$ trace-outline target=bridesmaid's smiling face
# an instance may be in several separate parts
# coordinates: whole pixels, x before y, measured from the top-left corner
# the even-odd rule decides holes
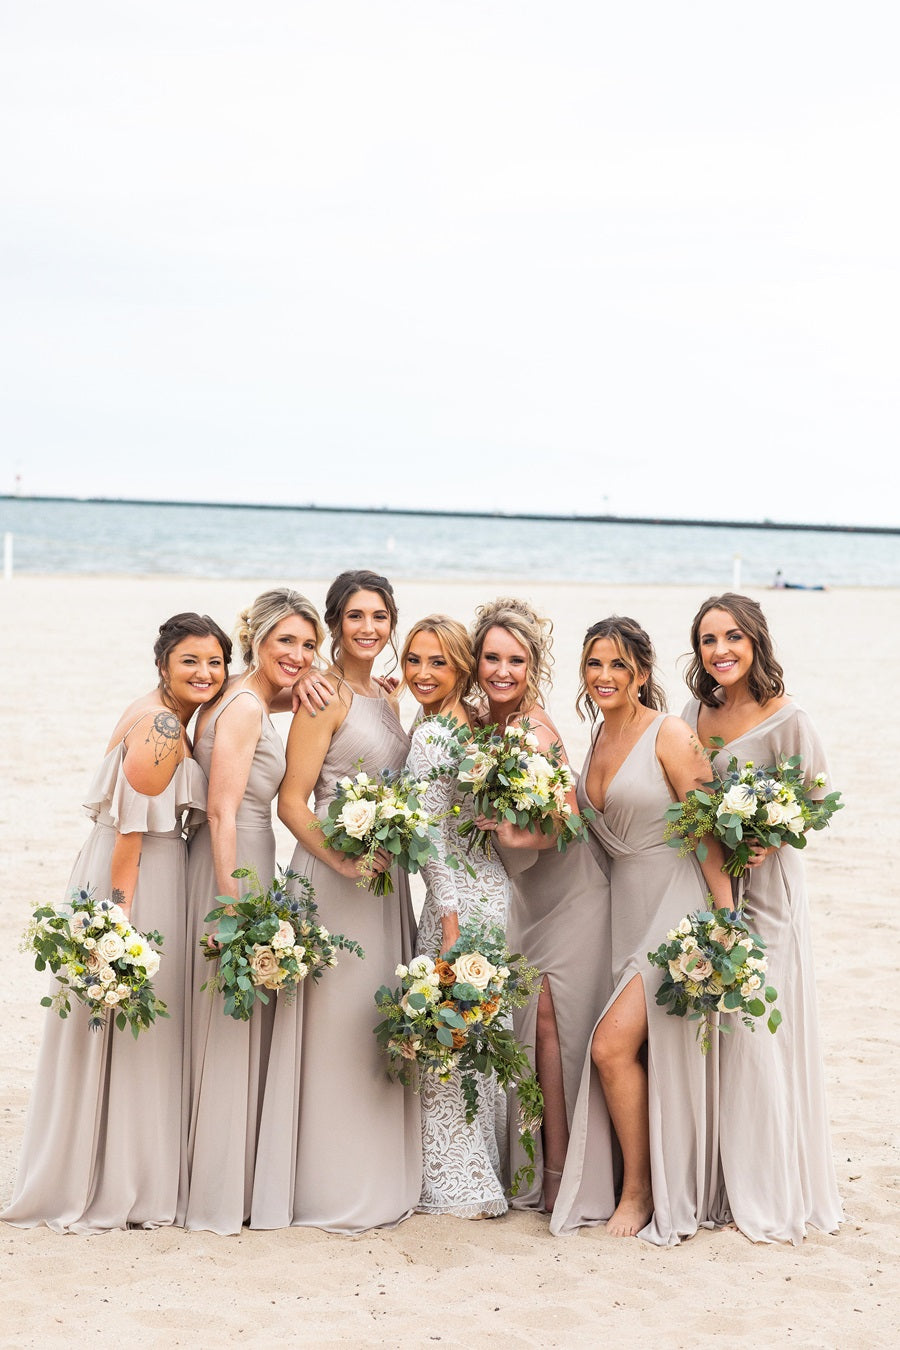
[[[416,634],[409,644],[404,665],[404,678],[407,685],[426,713],[435,713],[447,706],[455,699],[461,673],[449,660],[436,633],[423,630]]]
[[[585,660],[584,679],[589,695],[603,712],[623,707],[635,707],[638,702],[638,693],[647,676],[635,672],[621,653],[618,644],[610,638],[602,637],[594,642]]]
[[[311,666],[315,658],[317,649],[315,628],[311,622],[298,615],[291,615],[276,624],[259,645],[257,656],[257,667],[263,677],[276,689],[290,688],[302,672]]]
[[[699,649],[704,668],[717,683],[724,687],[734,686],[748,675],[753,665],[754,653],[753,643],[736,622],[733,616],[723,609],[712,608],[703,616],[699,630]]]
[[[348,600],[342,616],[340,644],[342,654],[350,655],[367,662],[374,660],[387,644],[391,637],[392,625],[391,617],[380,594],[369,590],[360,590],[353,593]]]
[[[527,692],[528,667],[529,656],[526,649],[505,627],[493,626],[485,635],[477,670],[478,683],[486,694],[493,708],[508,710],[507,716],[518,709]]]
[[[160,670],[172,699],[185,709],[200,707],[214,699],[224,685],[227,669],[222,649],[218,639],[212,636],[197,637],[188,635],[173,647]]]

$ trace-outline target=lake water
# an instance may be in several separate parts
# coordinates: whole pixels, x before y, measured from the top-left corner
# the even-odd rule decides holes
[[[601,583],[731,585],[734,554],[741,557],[741,584],[758,587],[771,585],[777,568],[790,583],[835,586],[900,586],[900,536],[723,526],[454,517],[317,510],[273,510],[227,506],[79,502],[0,499],[0,531],[14,535],[14,568],[17,573],[140,574],[215,577],[278,577],[298,583],[307,578],[328,578],[345,569],[366,566],[395,577],[525,579]]]

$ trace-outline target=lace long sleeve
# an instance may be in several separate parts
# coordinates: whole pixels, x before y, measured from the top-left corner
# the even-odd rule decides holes
[[[457,816],[448,814],[456,798],[455,780],[451,773],[430,779],[422,802],[431,814],[442,817],[438,824],[439,838],[438,847],[439,857],[423,865],[423,876],[432,902],[440,915],[448,915],[458,912],[458,872],[447,864],[447,855],[456,851],[458,842],[456,831]],[[440,724],[424,721],[414,729],[407,766],[418,777],[423,778],[433,770],[448,763],[447,736]]]

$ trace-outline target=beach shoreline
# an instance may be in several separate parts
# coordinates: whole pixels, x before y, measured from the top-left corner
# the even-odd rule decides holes
[[[887,693],[883,708],[870,697],[880,685],[876,651],[890,672],[900,658],[900,589],[859,587],[789,592],[747,587],[765,608],[791,693],[816,722],[846,807],[806,853],[835,1162],[848,1220],[837,1237],[812,1232],[803,1247],[755,1246],[735,1231],[705,1232],[669,1251],[589,1230],[572,1239],[550,1238],[545,1217],[522,1213],[483,1223],[418,1215],[396,1228],[345,1238],[305,1229],[244,1233],[234,1239],[170,1229],[69,1238],[37,1230],[0,1229],[0,1270],[7,1312],[0,1343],[18,1347],[70,1346],[74,1340],[116,1337],[135,1348],[235,1344],[393,1345],[462,1347],[488,1337],[510,1347],[589,1346],[644,1335],[671,1345],[889,1346],[898,1339],[896,1164],[900,1095],[893,1002],[898,953],[897,886],[892,860],[900,844],[900,824],[884,803],[883,766],[900,762],[900,724]],[[38,1005],[46,981],[16,949],[28,915],[38,903],[58,899],[89,824],[79,806],[117,715],[132,698],[155,683],[151,649],[159,622],[182,609],[207,611],[229,631],[240,608],[283,579],[21,574],[0,586],[3,775],[8,790],[0,798],[0,934],[9,958],[0,991],[3,1110],[0,1120],[0,1199],[11,1189],[45,1010]],[[555,666],[550,708],[577,769],[588,747],[588,728],[574,713],[578,657],[587,624],[613,612],[632,614],[653,636],[671,711],[679,713],[688,696],[682,678],[691,617],[715,587],[444,579],[396,582],[402,632],[424,614],[442,610],[468,623],[477,604],[501,594],[522,595],[555,621]],[[292,582],[322,608],[327,579]],[[289,838],[280,831],[279,859],[288,861]]]

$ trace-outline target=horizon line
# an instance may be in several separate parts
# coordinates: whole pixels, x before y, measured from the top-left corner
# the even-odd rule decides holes
[[[51,502],[59,503],[244,510],[370,515],[389,515],[409,517],[502,520],[540,522],[734,528],[758,530],[895,535],[900,533],[900,526],[776,521],[767,518],[760,520],[713,519],[605,514],[541,513],[383,506],[356,506],[309,503],[299,504],[147,499],[140,498],[0,493],[0,501]]]

